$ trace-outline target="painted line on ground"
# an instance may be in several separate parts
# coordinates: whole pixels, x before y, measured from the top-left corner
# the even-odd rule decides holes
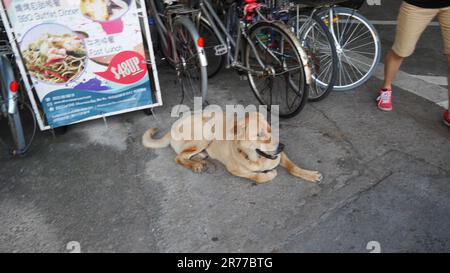
[[[448,100],[444,101],[443,101],[439,103],[438,104],[438,105],[446,109],[450,108],[450,105]]]
[[[410,75],[412,76],[419,79],[423,80],[430,83],[442,86],[447,86],[448,84],[448,78],[443,76],[437,76],[419,75]]]
[[[370,20],[370,22],[374,25],[380,25],[395,26],[397,25],[397,21],[392,20]],[[432,22],[428,25],[431,26],[440,26],[439,22]]]

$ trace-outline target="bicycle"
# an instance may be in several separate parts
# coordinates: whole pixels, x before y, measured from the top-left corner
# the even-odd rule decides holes
[[[346,7],[340,7],[339,4],[343,4],[348,6],[352,6],[348,0],[291,0],[297,5],[301,5],[307,11],[309,10],[313,12],[326,24],[335,44],[338,59],[339,63],[339,67],[334,90],[341,91],[345,91],[357,88],[366,82],[373,74],[381,58],[381,42],[377,31],[373,25],[363,16],[357,10]],[[361,7],[361,1],[356,1],[353,7]],[[319,86],[325,87],[326,83],[318,81]]]
[[[326,98],[334,88],[338,73],[339,65],[338,57],[336,47],[332,36],[327,26],[318,15],[318,9],[309,10],[301,9],[299,5],[293,6],[289,0],[266,0],[266,5],[270,6],[270,19],[281,21],[288,25],[290,29],[300,41],[308,56],[310,61],[312,72],[312,81],[309,87],[309,101],[314,102],[322,100]]]
[[[158,43],[160,51],[172,67],[174,67],[177,75],[178,82],[181,86],[183,101],[186,95],[190,98],[201,97],[204,103],[206,103],[208,90],[207,73],[207,60],[204,48],[204,41],[199,35],[192,18],[200,11],[189,8],[184,5],[174,4],[167,4],[162,0],[153,0],[148,3],[150,3],[150,13],[154,18],[158,36]]]
[[[241,74],[246,74],[251,88],[258,101],[263,105],[268,106],[269,110],[273,112],[272,105],[279,105],[278,113],[280,117],[289,118],[298,115],[303,109],[308,98],[308,86],[311,76],[311,71],[308,65],[308,57],[293,33],[284,24],[263,19],[265,6],[250,0],[242,1],[233,1],[229,4],[219,0],[217,4],[224,5],[217,9],[224,12],[218,13],[209,0],[200,0],[189,3],[194,7],[199,8],[201,12],[197,17],[196,22],[202,37],[212,37],[205,49],[207,56],[216,56],[207,60],[210,66],[219,68],[224,61],[226,68],[234,68]],[[205,33],[206,29],[210,33]]]
[[[31,106],[24,102],[24,98],[21,98],[19,94],[20,88],[20,84],[16,80],[14,66],[14,57],[7,37],[0,20],[0,118],[7,118],[13,142],[13,146],[10,152],[14,156],[23,156],[28,152],[34,139],[37,129],[37,121]],[[26,140],[20,112],[19,110],[24,106],[29,110],[33,118],[34,126],[32,135],[28,143]]]

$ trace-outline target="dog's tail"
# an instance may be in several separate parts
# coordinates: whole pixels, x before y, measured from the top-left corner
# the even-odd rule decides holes
[[[158,130],[154,128],[151,128],[143,135],[142,142],[144,146],[148,148],[155,149],[164,148],[169,146],[172,138],[171,137],[171,133],[166,134],[162,139],[153,139],[152,137],[156,134]]]

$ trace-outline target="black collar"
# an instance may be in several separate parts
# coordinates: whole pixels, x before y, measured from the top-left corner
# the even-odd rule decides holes
[[[281,143],[280,143],[275,153],[276,154],[271,155],[264,152],[259,149],[256,149],[257,154],[261,156],[270,160],[277,160],[279,155],[284,151],[285,145]]]
[[[266,174],[271,172],[275,170],[276,168],[269,170],[261,171],[258,173],[262,173]]]

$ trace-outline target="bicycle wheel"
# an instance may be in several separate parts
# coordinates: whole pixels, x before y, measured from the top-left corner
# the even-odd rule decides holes
[[[309,97],[309,101],[315,102],[322,100],[328,96],[333,89],[335,84],[339,67],[339,62],[333,38],[326,24],[315,14],[307,11],[305,12],[301,12],[297,18],[297,14],[289,20],[288,24],[291,30],[298,35],[302,46],[308,55],[312,69],[312,81],[310,85]],[[299,29],[297,31],[297,25]]]
[[[186,17],[180,17],[176,19],[175,18],[173,30],[174,43],[176,47],[177,56],[175,64],[178,78],[184,97],[186,97],[192,101],[197,97],[201,97],[204,104],[206,102],[207,94],[207,82],[208,78],[207,73],[207,62],[204,49],[198,45],[200,37],[193,22]]]
[[[357,88],[366,82],[373,74],[380,61],[381,55],[381,44],[378,33],[373,25],[364,17],[355,10],[340,7],[331,8],[334,14],[331,22],[328,8],[321,13],[321,18],[328,26],[335,38],[336,47],[340,63],[340,67],[336,82],[334,89],[338,91],[345,91]],[[330,25],[334,25],[332,30]]]
[[[198,28],[200,36],[204,39],[204,48],[205,52],[208,62],[208,77],[211,78],[218,74],[221,70],[225,62],[226,58],[226,53],[221,52],[218,50],[222,45],[219,39],[207,22],[200,20],[200,24]]]
[[[256,97],[261,104],[267,105],[272,112],[272,105],[280,106],[277,114],[281,117],[286,118],[290,118],[300,113],[304,106],[308,98],[308,93],[306,73],[303,60],[300,52],[303,52],[299,42],[293,33],[284,25],[280,23],[258,22],[249,31],[249,39],[245,49],[245,61],[248,71],[248,77],[250,85]]]

